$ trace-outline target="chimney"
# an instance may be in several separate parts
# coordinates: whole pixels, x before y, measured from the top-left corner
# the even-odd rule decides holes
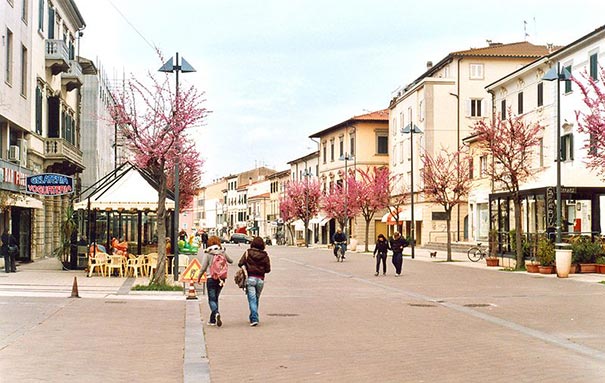
[[[432,61],[427,61],[426,64],[427,70],[432,68],[433,66],[433,65]]]

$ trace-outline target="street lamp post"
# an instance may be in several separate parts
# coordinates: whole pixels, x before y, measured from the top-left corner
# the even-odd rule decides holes
[[[561,176],[561,138],[560,95],[560,81],[567,81],[571,79],[571,74],[564,68],[562,72],[558,61],[556,67],[554,65],[542,78],[543,80],[550,81],[556,80],[556,126],[556,133],[557,137],[556,142],[556,229],[556,243],[561,243],[562,237],[561,229],[562,225]]]
[[[302,174],[302,175],[305,179],[305,247],[308,247],[308,234],[309,214],[309,208],[308,203],[309,193],[308,186],[309,188],[308,178],[312,175],[306,167],[305,168],[305,169]]]
[[[344,233],[348,242],[348,236],[347,232],[349,220],[348,213],[348,161],[353,160],[355,157],[345,152],[338,160],[344,160],[345,164],[344,169],[344,176],[345,174],[344,181],[345,201],[344,206],[345,222]]]
[[[174,179],[174,195],[175,201],[173,227],[173,245],[174,253],[173,270],[174,280],[178,282],[178,276],[179,272],[178,268],[179,260],[178,237],[179,217],[179,163],[178,156],[175,156],[175,161],[174,170],[175,174]],[[179,73],[182,72],[184,73],[195,72],[195,69],[183,58],[180,65],[179,62],[179,55],[177,51],[175,58],[175,64],[172,57],[157,71],[168,73],[174,72],[176,80],[175,103],[175,111],[174,115],[178,116],[179,98]],[[178,136],[175,143],[177,151],[180,150],[179,145]]]
[[[406,134],[410,134],[410,193],[411,217],[410,233],[411,239],[410,243],[411,251],[411,258],[414,259],[415,257],[415,228],[414,205],[414,183],[413,172],[414,168],[413,143],[413,137],[414,133],[423,133],[417,126],[411,122],[401,130],[401,133]]]

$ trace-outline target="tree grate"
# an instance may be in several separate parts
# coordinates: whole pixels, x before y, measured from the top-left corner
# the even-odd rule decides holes
[[[472,307],[470,308],[479,307],[490,307],[491,305],[492,304],[478,303],[476,304],[466,304],[462,306],[467,307]]]
[[[437,306],[433,304],[421,303],[410,303],[407,305],[414,307],[437,307]]]
[[[287,313],[270,313],[272,314],[267,314],[267,316],[276,317],[292,317],[299,316],[299,314]]]

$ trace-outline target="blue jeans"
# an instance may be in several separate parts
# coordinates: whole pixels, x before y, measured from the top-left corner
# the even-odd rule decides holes
[[[219,305],[218,303],[219,297],[222,287],[219,280],[216,280],[212,278],[208,278],[206,283],[207,287],[208,297],[208,301],[211,312],[209,320],[209,323],[216,323],[216,314],[218,314]]]
[[[258,308],[260,296],[264,286],[264,280],[256,277],[248,277],[247,284],[247,295],[250,311],[249,317],[250,323],[259,322]]]

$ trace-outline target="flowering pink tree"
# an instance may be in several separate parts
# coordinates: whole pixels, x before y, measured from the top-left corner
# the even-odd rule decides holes
[[[423,177],[425,198],[428,202],[432,202],[442,206],[446,214],[447,238],[447,262],[452,261],[451,252],[451,214],[454,207],[466,202],[471,185],[470,181],[469,166],[470,168],[469,156],[465,153],[460,151],[454,152],[449,152],[442,148],[441,151],[435,157],[425,152],[422,156],[423,167],[421,176]]]
[[[400,175],[394,175],[390,173],[388,175],[388,180],[386,192],[389,196],[389,203],[386,207],[396,223],[397,229],[398,232],[403,233],[402,223],[400,220],[400,216],[404,206],[408,204],[410,200],[410,194],[408,189],[403,182]]]
[[[583,96],[583,101],[587,108],[587,112],[581,111],[576,111],[576,118],[578,122],[578,130],[588,135],[589,139],[584,142],[583,150],[585,148],[587,155],[587,167],[596,171],[605,181],[605,88],[602,79],[605,79],[605,70],[600,68],[600,77],[601,81],[596,80],[584,73],[582,79],[576,78],[572,79],[579,87]]]
[[[288,228],[288,232],[291,238],[294,243],[294,234],[292,228],[290,224],[295,219],[294,208],[294,203],[292,199],[286,194],[280,198],[279,204],[280,214],[280,218],[284,221],[284,226]]]
[[[540,144],[543,131],[543,127],[536,123],[525,122],[521,116],[514,116],[509,108],[507,119],[502,119],[499,115],[494,121],[480,121],[475,125],[473,135],[478,136],[478,148],[491,156],[492,160],[486,170],[498,189],[507,190],[511,195],[514,206],[514,216],[516,236],[516,269],[524,269],[524,263],[521,235],[521,200],[519,194],[520,184],[531,177],[533,166],[532,158],[535,150]]]
[[[285,199],[288,203],[284,209],[287,209],[291,215],[291,218],[303,220],[305,230],[305,245],[308,246],[308,228],[310,219],[319,212],[319,202],[321,195],[319,181],[306,179],[302,181],[292,181],[288,183],[286,190],[286,195]]]
[[[159,244],[158,249],[158,264],[155,274],[150,282],[154,284],[165,284],[164,274],[166,255],[163,238],[166,238],[166,217],[165,202],[168,188],[174,188],[174,164],[178,155],[179,167],[179,182],[180,198],[184,203],[179,207],[184,208],[190,203],[201,176],[201,168],[202,162],[191,138],[188,133],[191,128],[202,123],[208,112],[202,105],[204,96],[193,86],[184,90],[180,88],[177,98],[174,87],[170,82],[170,76],[165,76],[162,81],[150,73],[148,77],[151,85],[147,85],[135,78],[128,80],[124,88],[113,94],[115,102],[112,112],[113,121],[121,127],[121,132],[137,166],[148,171],[158,185],[158,201],[157,220]]]
[[[330,191],[322,197],[321,204],[323,211],[325,211],[328,217],[336,219],[341,229],[345,229],[346,222],[355,217],[359,211],[359,207],[357,195],[357,189],[354,177],[349,176],[344,179],[342,184],[338,184]]]
[[[389,181],[389,170],[385,167],[373,167],[366,169],[357,169],[358,178],[351,181],[351,186],[355,189],[352,194],[356,195],[358,208],[365,221],[365,252],[369,251],[368,245],[369,239],[369,230],[370,224],[376,212],[387,207],[389,203],[388,185]]]

